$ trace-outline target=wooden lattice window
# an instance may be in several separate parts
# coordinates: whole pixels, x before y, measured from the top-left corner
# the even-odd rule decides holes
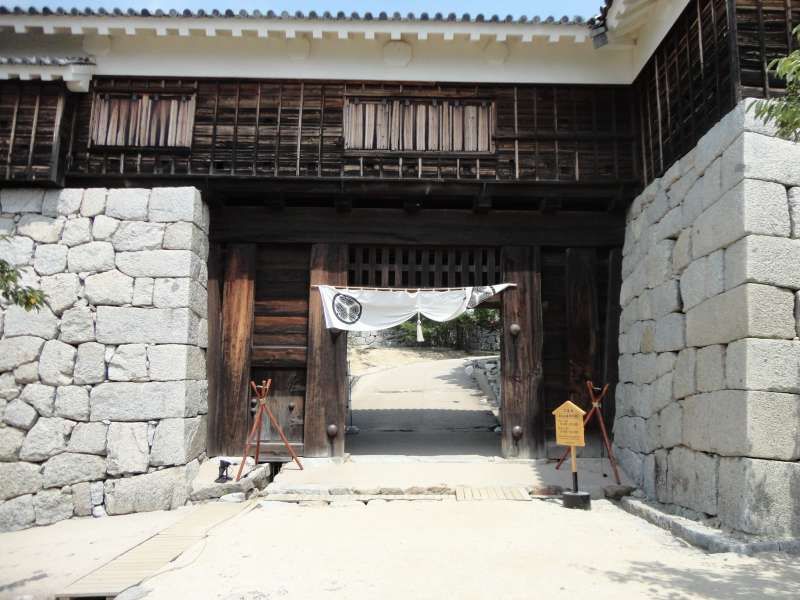
[[[495,111],[494,103],[488,100],[472,99],[418,98],[368,98],[346,97],[344,105],[343,129],[345,150],[350,151],[467,153],[494,153]]]
[[[348,286],[406,287],[448,287],[486,285],[493,285],[502,282],[502,273],[499,247],[465,247],[455,248],[433,247],[394,247],[349,245]]]
[[[92,146],[107,147],[154,148],[187,148],[191,146],[196,100],[194,94],[169,94],[154,92],[143,93],[97,93],[93,100],[90,131]]]

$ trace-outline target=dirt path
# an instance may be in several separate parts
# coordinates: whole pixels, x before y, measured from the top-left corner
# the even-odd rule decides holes
[[[359,378],[352,395],[352,424],[359,428],[360,434],[347,437],[346,450],[352,454],[384,454],[431,455],[464,454],[499,455],[499,436],[493,430],[497,423],[483,395],[465,371],[468,359],[461,357],[441,360],[428,360],[367,372]]]
[[[463,358],[468,356],[467,352],[446,348],[432,348],[426,347],[414,348],[396,347],[392,348],[386,347],[368,347],[353,347],[348,350],[348,358],[351,375],[362,375],[375,369],[392,368],[414,363],[447,359]]]

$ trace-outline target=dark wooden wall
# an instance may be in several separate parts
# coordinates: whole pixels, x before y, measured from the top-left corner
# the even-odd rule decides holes
[[[499,247],[450,247],[351,245],[349,249],[348,285],[355,286],[396,287],[452,287],[490,285],[500,283],[501,276],[500,251]]]
[[[791,32],[800,22],[800,0],[691,0],[633,83],[633,98],[638,117],[637,131],[640,141],[639,171],[644,185],[663,174],[674,162],[692,149],[703,135],[743,97],[768,97],[785,92],[785,83],[767,69],[771,61],[787,54],[798,46]]]
[[[741,97],[770,97],[785,91],[785,81],[777,79],[767,68],[772,60],[786,55],[797,47],[797,40],[791,31],[800,24],[800,0],[736,0],[736,41],[740,71]]]
[[[271,407],[286,436],[294,444],[296,453],[303,454],[303,429],[305,408],[306,370],[308,339],[308,313],[310,245],[258,244],[256,254],[254,319],[252,346],[251,375],[254,380],[272,379]],[[277,432],[269,423],[265,423],[262,439],[270,440],[265,449],[267,454],[286,454]]]
[[[64,163],[64,142],[70,130],[66,125],[65,113],[68,109],[66,89],[63,84],[56,82],[49,83],[37,82],[8,81],[0,84],[0,181],[27,182],[33,181],[48,184],[60,184]]]
[[[644,185],[661,175],[677,160],[695,146],[700,137],[734,106],[736,97],[737,66],[732,50],[729,0],[691,0],[641,71],[633,84],[638,120],[641,153],[639,157]]]
[[[201,80],[97,78],[89,95],[80,95],[74,136],[70,139],[67,172],[73,176],[102,174],[111,177],[159,176],[274,177],[389,179],[442,179],[564,182],[637,181],[635,157],[638,153],[635,121],[632,115],[630,89],[624,86],[447,84],[316,81]],[[343,102],[350,97],[446,98],[453,102],[478,98],[493,103],[495,116],[493,151],[482,153],[457,152],[345,150],[343,126]],[[191,148],[186,149],[89,147],[93,96],[128,90],[154,94],[160,89],[173,94],[197,93]]]

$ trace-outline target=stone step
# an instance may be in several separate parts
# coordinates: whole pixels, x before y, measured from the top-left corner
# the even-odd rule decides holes
[[[533,497],[549,497],[561,495],[562,488],[558,486],[511,486],[505,485],[471,486],[457,485],[415,486],[406,488],[392,487],[346,487],[323,484],[287,485],[271,484],[258,495],[267,501],[297,502],[315,500],[330,502],[349,500],[367,501],[371,499],[398,500],[435,500],[444,498],[457,499],[462,501],[479,500],[529,500]]]
[[[262,497],[261,503],[278,502],[303,504],[307,503],[335,505],[344,504],[351,504],[356,502],[365,503],[377,501],[455,501],[455,494],[351,494],[333,495],[289,493],[287,494],[270,494]]]

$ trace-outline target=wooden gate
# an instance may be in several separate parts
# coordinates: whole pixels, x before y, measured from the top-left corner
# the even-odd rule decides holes
[[[210,452],[238,453],[251,418],[245,386],[249,379],[273,378],[272,405],[283,428],[298,452],[307,456],[343,455],[347,392],[346,334],[326,330],[316,284],[388,287],[447,287],[517,283],[489,306],[500,306],[503,318],[502,357],[502,451],[505,456],[525,458],[555,456],[551,411],[567,398],[585,407],[588,403],[582,383],[586,379],[614,383],[616,379],[619,276],[619,250],[602,247],[564,248],[531,245],[454,247],[322,243],[314,244],[231,244],[211,255],[209,288],[211,315],[221,302],[221,327],[210,327],[209,380],[217,399],[211,412]],[[285,454],[275,432],[265,426],[266,457]],[[587,454],[600,451],[589,436]],[[606,417],[612,419],[613,402],[607,402]]]

